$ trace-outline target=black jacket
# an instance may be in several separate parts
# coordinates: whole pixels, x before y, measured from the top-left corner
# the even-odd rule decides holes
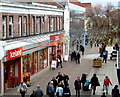
[[[97,77],[92,77],[91,80],[91,85],[94,86],[98,86],[98,84],[99,82]]]
[[[79,80],[75,80],[74,84],[75,88],[75,90],[80,90],[81,88],[81,81]]]

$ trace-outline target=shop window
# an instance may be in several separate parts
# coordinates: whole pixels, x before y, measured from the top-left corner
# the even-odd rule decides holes
[[[44,49],[44,67],[48,66],[47,65],[47,49]]]
[[[40,50],[39,53],[40,57],[39,55],[39,63],[38,67],[39,69],[43,68],[43,50]]]
[[[22,17],[20,15],[18,18],[18,30],[19,36],[21,36],[22,30]]]
[[[37,72],[38,68],[37,63],[37,52],[34,52],[34,72]]]
[[[24,16],[23,27],[23,34],[21,35],[26,36],[27,28],[27,18],[28,17]]]
[[[23,57],[23,71],[24,73],[28,72],[27,69],[27,55],[26,55],[24,56]]]
[[[13,17],[11,16],[9,16],[9,36],[12,37],[13,37]]]
[[[6,38],[6,28],[7,24],[6,26],[7,18],[8,17],[4,16],[2,18],[2,35],[3,39]]]
[[[37,17],[36,20],[36,34],[39,34],[40,32],[40,17]]]

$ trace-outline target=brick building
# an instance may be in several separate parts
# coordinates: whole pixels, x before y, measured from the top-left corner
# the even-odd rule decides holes
[[[23,3],[15,2],[17,3],[9,2],[0,2],[0,38],[1,42],[4,42],[3,50],[4,52],[4,57],[1,58],[1,62],[0,71],[1,69],[0,76],[1,83],[0,86],[0,93],[3,94],[8,88],[12,88],[20,84],[20,81],[23,81],[23,74],[28,72],[31,76],[44,69],[50,65],[52,60],[59,54],[63,58],[64,49],[63,51],[64,44],[64,8],[55,2],[49,4],[37,3],[33,3],[29,2]]]

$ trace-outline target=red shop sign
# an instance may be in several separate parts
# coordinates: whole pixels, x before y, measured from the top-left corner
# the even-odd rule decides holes
[[[52,35],[51,34],[50,39],[53,43],[53,41],[60,43],[64,41],[64,34],[59,34],[57,35]]]
[[[7,55],[8,53],[8,60],[11,60],[22,56],[22,47],[18,47],[20,48],[11,49],[13,50],[8,50]]]

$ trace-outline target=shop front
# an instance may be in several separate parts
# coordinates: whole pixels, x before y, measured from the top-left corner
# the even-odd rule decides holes
[[[15,87],[19,85],[21,80],[21,67],[20,69],[21,65],[21,60],[22,52],[22,48],[20,47],[21,48],[11,49],[13,50],[8,50],[7,53],[6,59],[7,59],[4,63],[3,61],[4,67],[4,88],[6,91],[7,88],[11,88]]]
[[[46,49],[39,50],[28,54],[23,56],[23,73],[31,73],[29,74],[33,75],[40,71],[48,66],[48,48],[44,48]]]

